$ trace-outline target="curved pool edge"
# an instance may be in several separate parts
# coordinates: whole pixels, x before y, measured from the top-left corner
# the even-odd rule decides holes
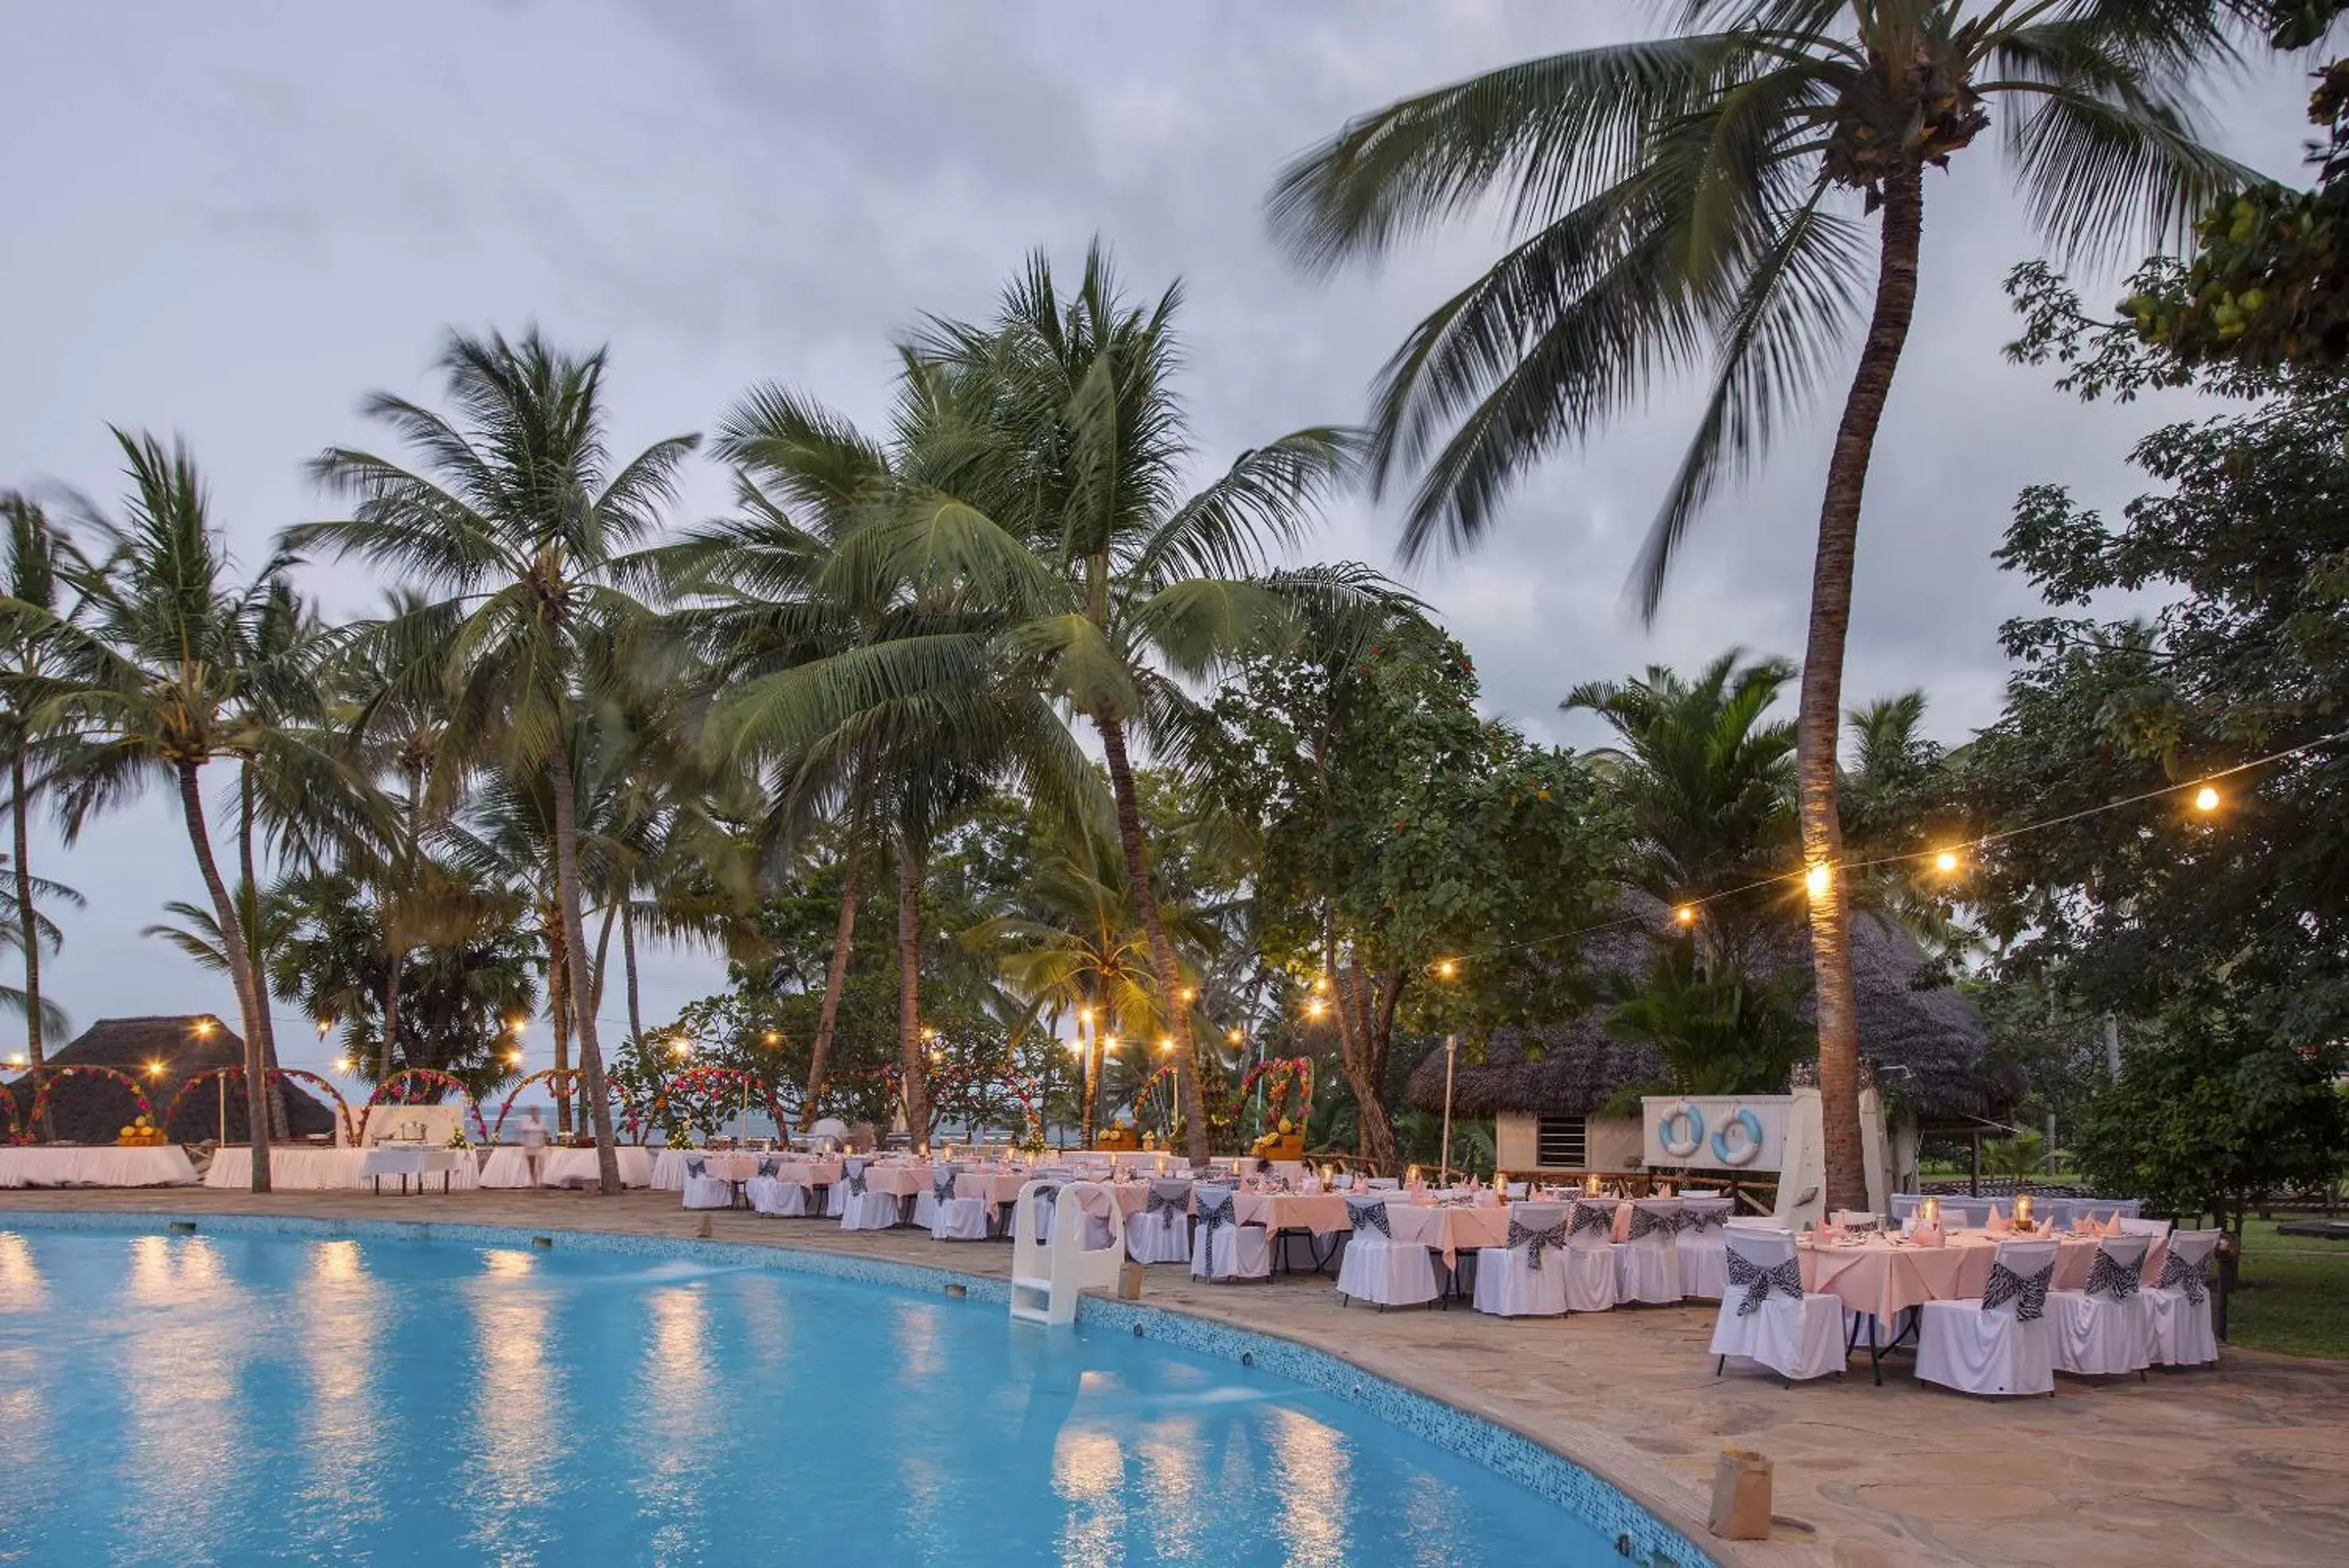
[[[1542,1497],[1591,1523],[1604,1536],[1631,1544],[1622,1560],[1640,1568],[1749,1568],[1745,1559],[1730,1547],[1699,1545],[1691,1532],[1703,1526],[1682,1509],[1487,1414],[1468,1409],[1334,1353],[1273,1331],[1242,1327],[1176,1305],[1155,1305],[1087,1293],[1080,1299],[1079,1321],[1139,1334],[1215,1359],[1249,1364],[1325,1394]],[[192,1231],[526,1247],[541,1237],[583,1251],[721,1262],[939,1294],[953,1286],[973,1302],[1009,1303],[1009,1282],[1002,1277],[774,1241],[743,1242],[649,1235],[557,1225],[545,1228],[281,1214],[226,1214],[204,1210],[96,1211],[0,1210],[0,1227],[137,1234],[190,1228]]]

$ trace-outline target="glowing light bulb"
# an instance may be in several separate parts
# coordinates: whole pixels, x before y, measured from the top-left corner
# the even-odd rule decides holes
[[[1674,918],[1681,924],[1684,926],[1692,924],[1696,918],[1696,910],[1692,905],[1682,905],[1674,910]]]
[[[1331,983],[1327,974],[1316,976],[1314,983],[1314,989],[1317,992],[1325,993],[1329,992],[1331,988]]]
[[[166,1064],[159,1059],[150,1059],[146,1064],[146,1074],[151,1077],[160,1077],[166,1070]]]
[[[524,1032],[526,1025],[526,1018],[516,1016],[508,1020],[507,1025],[510,1032],[517,1036]]]
[[[1158,1049],[1163,1052],[1171,1051],[1174,1044],[1172,1036],[1162,1036],[1158,1043]]]
[[[1440,978],[1451,979],[1457,973],[1457,961],[1448,957],[1439,961],[1436,966],[1436,971]]]
[[[1178,992],[1179,1000],[1186,1005],[1195,1000],[1196,992],[1195,988],[1184,987]]]
[[[1327,1002],[1316,999],[1309,1003],[1306,1010],[1309,1017],[1319,1018],[1324,1014],[1327,1009]]]
[[[347,1075],[351,1072],[353,1064],[351,1058],[345,1056],[336,1058],[334,1064],[335,1070],[339,1074]]]
[[[2198,811],[2208,813],[2215,811],[2220,805],[2221,797],[2216,788],[2207,784],[2198,790],[2193,799],[2193,805]]]
[[[1227,1040],[1234,1044],[1241,1044],[1245,1038],[1244,1032],[1237,1027],[1227,1031]]]
[[[1831,869],[1826,864],[1821,863],[1811,866],[1806,873],[1806,883],[1809,897],[1815,899],[1824,898],[1829,889],[1831,879]]]
[[[504,1059],[508,1066],[519,1068],[522,1064],[523,1060],[523,1053],[518,1050],[507,1052]]]
[[[780,1044],[782,1037],[779,1031],[770,1030],[763,1033],[763,1043],[771,1046]]]
[[[1935,865],[1938,870],[1944,874],[1953,873],[1959,867],[1959,857],[1955,852],[1944,849],[1935,857]]]

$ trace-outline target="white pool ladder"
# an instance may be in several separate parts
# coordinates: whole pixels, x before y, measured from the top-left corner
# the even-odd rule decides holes
[[[1081,1199],[1090,1193],[1108,1201],[1115,1216],[1114,1195],[1096,1182],[1031,1180],[1023,1185],[1014,1208],[1009,1312],[1012,1319],[1048,1325],[1072,1324],[1080,1293],[1086,1289],[1115,1288],[1126,1254],[1123,1224],[1112,1219],[1111,1246],[1090,1250],[1083,1244],[1086,1218]],[[1036,1201],[1045,1189],[1057,1189],[1050,1206],[1050,1235],[1039,1236],[1036,1225]]]

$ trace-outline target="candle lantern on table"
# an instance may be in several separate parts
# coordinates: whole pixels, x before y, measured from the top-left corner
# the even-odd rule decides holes
[[[1917,1215],[1918,1229],[1939,1230],[1940,1219],[1940,1207],[1937,1197],[1926,1197],[1920,1204]]]
[[[2016,1194],[2012,1223],[2018,1230],[2030,1230],[2034,1224],[2033,1214],[2033,1195],[2027,1192]]]
[[[1583,1185],[1584,1195],[1596,1198],[1600,1192],[1600,1178],[1596,1172],[1586,1174]]]

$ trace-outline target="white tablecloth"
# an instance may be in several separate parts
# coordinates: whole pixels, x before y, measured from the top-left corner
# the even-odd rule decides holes
[[[368,1186],[361,1168],[367,1150],[339,1147],[274,1147],[271,1151],[271,1178],[273,1189],[297,1190],[353,1189]],[[208,1188],[247,1189],[251,1187],[251,1159],[249,1147],[233,1146],[217,1151],[203,1180]]]
[[[548,1146],[540,1151],[540,1183],[544,1186],[561,1186],[576,1182],[593,1187],[597,1179],[596,1151],[593,1148],[569,1148]],[[510,1189],[530,1187],[526,1148],[516,1144],[493,1147],[479,1176],[478,1186],[495,1189]],[[650,1151],[640,1146],[623,1145],[616,1152],[623,1186],[639,1188],[652,1185],[654,1168]]]
[[[182,1148],[176,1145],[142,1147],[32,1147],[0,1148],[0,1188],[79,1185],[129,1187],[194,1184],[197,1179],[192,1164]]]
[[[397,1179],[404,1189],[411,1188],[423,1190],[470,1190],[479,1186],[477,1164],[473,1150],[440,1147],[380,1147],[365,1151],[360,1173],[373,1187],[382,1179]]]
[[[705,1174],[740,1182],[753,1178],[760,1159],[774,1159],[780,1174],[803,1174],[810,1161],[789,1152],[771,1153],[754,1150],[715,1150],[664,1147],[653,1156],[649,1186],[657,1190],[682,1191],[689,1158],[705,1160]],[[787,1172],[788,1167],[802,1167],[802,1172]]]

